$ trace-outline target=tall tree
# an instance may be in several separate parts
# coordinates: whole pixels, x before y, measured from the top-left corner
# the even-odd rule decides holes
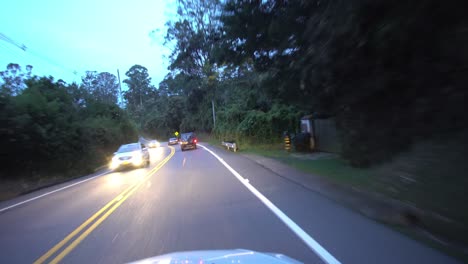
[[[32,66],[27,64],[25,71],[24,71],[19,64],[13,63],[9,63],[7,66],[5,71],[0,71],[0,76],[3,80],[2,88],[2,92],[13,95],[19,94],[22,90],[26,88],[25,80],[32,78]]]
[[[82,77],[82,87],[88,91],[94,97],[102,102],[110,104],[114,104],[118,103],[119,91],[119,86],[118,81],[116,76],[110,73],[106,72],[97,73],[96,71],[86,71],[85,76]]]
[[[151,101],[151,98],[155,96],[156,90],[151,84],[151,79],[149,76],[147,68],[140,65],[134,65],[125,73],[128,78],[123,81],[128,86],[128,90],[124,92],[124,96],[126,103],[127,108],[132,115],[138,119],[140,126],[143,122],[142,118],[144,113],[144,109],[145,103]]]
[[[178,20],[175,22],[172,21],[168,22],[168,30],[166,36],[166,41],[173,49],[172,53],[170,56],[171,62],[170,69],[176,72],[182,72],[188,75],[200,77],[210,75],[212,68],[210,57],[216,41],[219,38],[221,26],[219,18],[222,10],[222,6],[219,0],[205,0],[201,1],[191,0],[178,0]]]
[[[97,79],[98,80],[97,84],[97,88],[94,94],[96,96],[100,99],[101,97],[103,102],[117,104],[118,102],[119,88],[119,84],[116,76],[110,73],[106,72],[102,72],[98,74]]]
[[[306,108],[310,106],[310,102],[303,100],[311,95],[301,85],[300,69],[296,66],[298,60],[309,52],[303,45],[305,26],[308,20],[313,14],[318,5],[315,1],[227,1],[221,20],[223,24],[223,37],[218,43],[216,55],[217,61],[221,64],[240,67],[249,67],[259,74],[260,88],[271,97],[288,104],[292,103],[299,104]]]
[[[97,78],[98,72],[96,71],[86,71],[84,76],[82,76],[82,87],[88,91],[92,91],[97,84]]]
[[[201,1],[193,0],[178,0],[177,20],[168,22],[168,30],[166,36],[166,44],[173,49],[170,58],[171,62],[169,68],[171,71],[164,82],[162,87],[167,87],[166,93],[183,94],[189,103],[185,104],[186,110],[191,112],[191,118],[182,120],[182,127],[188,129],[198,128],[201,129],[210,129],[213,125],[209,110],[211,107],[211,100],[215,98],[218,69],[212,58],[215,45],[221,34],[221,26],[219,18],[222,11],[222,3],[218,0],[205,0]]]

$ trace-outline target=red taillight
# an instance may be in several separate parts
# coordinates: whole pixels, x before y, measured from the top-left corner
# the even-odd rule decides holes
[[[197,139],[194,139],[194,143],[197,143]]]

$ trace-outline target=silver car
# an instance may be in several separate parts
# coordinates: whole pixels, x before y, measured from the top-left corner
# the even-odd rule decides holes
[[[150,164],[149,150],[140,143],[131,143],[133,144],[128,144],[120,146],[120,148],[115,152],[113,157],[109,165],[110,170],[114,170],[123,167],[148,167]]]

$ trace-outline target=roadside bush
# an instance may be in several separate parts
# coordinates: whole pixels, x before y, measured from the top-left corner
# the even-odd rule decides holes
[[[283,131],[295,131],[298,124],[298,120],[301,114],[295,107],[278,104],[274,104],[271,109],[265,112],[260,110],[241,110],[240,105],[232,104],[223,107],[217,113],[217,123],[214,132],[217,137],[228,140],[245,141],[250,141],[258,143],[275,143],[281,140]]]
[[[265,141],[265,139],[270,138],[272,133],[271,120],[267,114],[261,111],[253,110],[248,111],[243,120],[239,123],[237,127],[237,131],[239,135],[247,137],[256,139],[260,141]]]
[[[4,164],[0,170],[0,178],[47,176],[55,174],[66,175],[87,172],[104,161],[106,155],[120,144],[131,139],[137,140],[136,130],[126,115],[118,106],[97,101],[82,91],[78,92],[79,88],[73,85],[67,86],[56,82],[51,78],[42,78],[38,79],[32,79],[26,82],[27,87],[17,95],[2,94],[0,101],[0,121],[2,125],[0,132],[0,143],[2,147],[1,157]]]

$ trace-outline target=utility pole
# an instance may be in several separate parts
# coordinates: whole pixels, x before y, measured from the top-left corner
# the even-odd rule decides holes
[[[214,100],[211,101],[212,105],[212,109],[213,121],[213,129],[214,129],[216,121],[215,111],[214,104]]]

